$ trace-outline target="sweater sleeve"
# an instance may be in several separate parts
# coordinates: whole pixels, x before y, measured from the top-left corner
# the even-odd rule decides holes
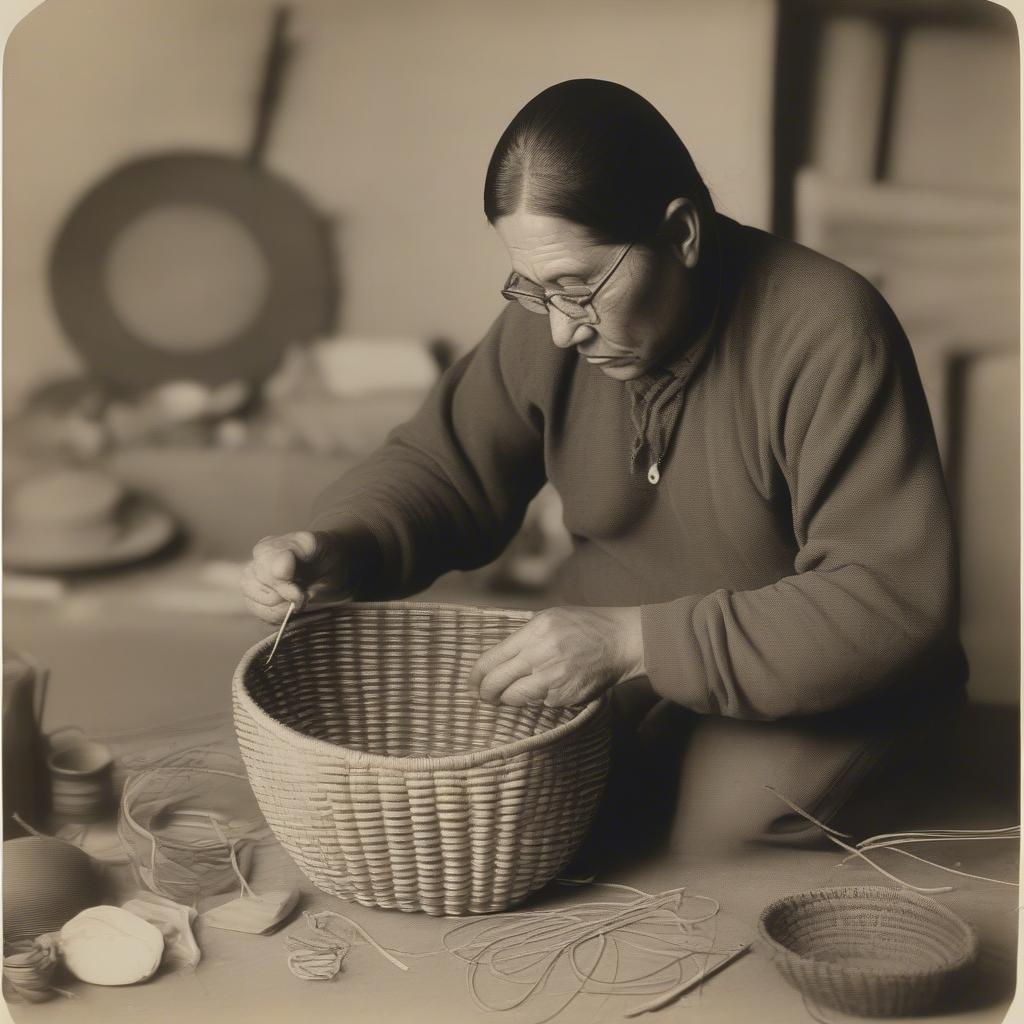
[[[406,596],[422,589],[448,570],[476,568],[494,559],[520,527],[528,503],[543,483],[543,421],[525,396],[527,379],[531,371],[530,350],[538,345],[529,324],[506,309],[479,345],[445,372],[413,419],[393,430],[379,450],[334,483],[315,501],[311,529],[336,530],[371,539],[377,549],[372,571],[359,583],[358,597],[385,599]]]
[[[663,696],[701,712],[741,718],[769,719],[834,710],[891,688],[923,682],[963,681],[965,665],[957,634],[957,563],[952,518],[929,415],[909,345],[892,312],[880,299],[870,315],[852,317],[779,360],[766,387],[772,456],[788,485],[797,550],[793,574],[760,589],[733,592],[723,589],[641,608],[645,655],[652,686]]]

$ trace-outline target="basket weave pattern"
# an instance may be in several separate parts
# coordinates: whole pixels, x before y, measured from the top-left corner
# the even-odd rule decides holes
[[[972,964],[977,954],[977,940],[972,928],[938,902],[912,891],[878,886],[828,888],[781,899],[764,908],[758,928],[783,976],[794,986],[827,1007],[865,1016],[904,1016],[923,1011]]]
[[[482,703],[464,682],[477,657],[530,619],[528,612],[395,602],[347,605],[298,619],[286,632],[270,666],[265,663],[272,637],[260,642],[244,656],[234,676],[233,696],[236,730],[252,788],[269,826],[308,878],[322,891],[363,904],[440,915],[502,911],[550,881],[566,865],[585,834],[601,796],[608,765],[608,709],[603,699],[580,708],[512,707]]]

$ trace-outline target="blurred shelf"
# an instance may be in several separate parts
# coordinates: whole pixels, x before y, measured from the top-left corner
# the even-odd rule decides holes
[[[891,21],[914,22],[938,22],[948,24],[1004,29],[1012,32],[1015,27],[1013,16],[1009,10],[989,0],[786,0],[794,6],[806,8],[810,12],[823,16],[859,16]]]

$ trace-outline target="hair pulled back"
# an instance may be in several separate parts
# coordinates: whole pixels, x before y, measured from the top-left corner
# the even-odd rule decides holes
[[[599,240],[610,243],[651,241],[661,226],[667,205],[676,197],[690,198],[703,216],[713,212],[712,199],[685,145],[663,116],[639,94],[617,83],[591,79],[576,79],[556,84],[538,94],[519,111],[498,141],[488,167],[484,190],[484,210],[490,223],[523,207],[531,212],[563,218],[591,230]]]

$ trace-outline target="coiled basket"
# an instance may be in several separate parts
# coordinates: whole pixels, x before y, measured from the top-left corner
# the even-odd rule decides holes
[[[406,602],[347,604],[299,617],[287,629],[269,666],[270,636],[243,656],[233,678],[234,719],[240,748],[254,794],[271,829],[308,878],[322,891],[366,905],[443,915],[496,912],[512,907],[552,879],[571,859],[594,817],[607,774],[609,742],[608,706],[605,698],[578,707],[511,706],[484,704],[465,682],[477,657],[530,619],[528,612]]]
[[[759,933],[780,972],[789,983],[823,1005],[861,1016],[906,1016],[924,1011],[961,979],[977,957],[977,939],[973,929],[950,910],[926,896],[908,890],[877,886],[853,886],[822,889],[780,899],[765,908],[759,920]]]

